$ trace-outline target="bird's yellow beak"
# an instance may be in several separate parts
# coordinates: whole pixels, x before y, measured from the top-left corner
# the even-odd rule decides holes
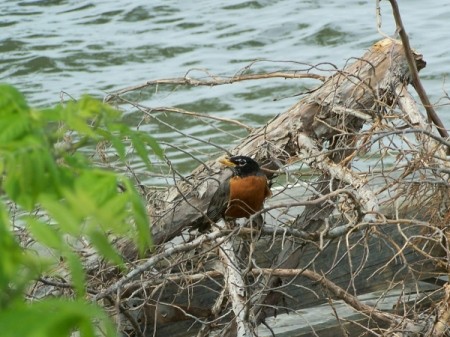
[[[236,165],[236,164],[230,161],[228,157],[227,157],[217,160],[222,164],[228,167],[235,167]]]

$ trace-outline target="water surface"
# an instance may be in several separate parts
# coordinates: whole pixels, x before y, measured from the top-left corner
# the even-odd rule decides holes
[[[289,69],[307,70],[307,65],[328,62],[342,68],[350,57],[359,57],[374,42],[382,38],[376,27],[375,9],[373,1],[291,1],[287,0],[235,1],[113,1],[49,1],[3,1],[0,5],[0,81],[14,84],[25,93],[33,105],[46,106],[87,93],[103,98],[110,91],[154,79],[181,77],[188,73],[193,77],[205,77],[209,74],[231,76],[243,70],[254,60],[266,60],[254,64],[253,71],[269,71]],[[239,82],[225,86],[195,88],[161,87],[141,91],[134,97],[149,107],[176,106],[190,110],[239,120],[255,128],[295,103],[298,98],[291,96],[315,86],[319,82],[312,80],[278,80]],[[450,126],[450,116],[447,99],[441,99],[449,88],[446,78],[450,71],[450,4],[436,0],[426,1],[399,1],[404,23],[413,47],[423,53],[428,66],[420,73],[424,84],[433,102],[441,103],[438,112],[446,125]],[[176,114],[154,114],[162,123],[129,107],[122,107],[127,115],[127,121],[147,131],[164,143],[174,167],[186,173],[198,164],[186,152],[202,160],[222,152],[209,144],[213,142],[230,149],[246,131],[235,126]],[[388,2],[383,1],[383,33],[392,34],[395,30]],[[174,128],[197,138],[192,139],[181,136]],[[154,182],[153,178],[146,176],[142,178]]]

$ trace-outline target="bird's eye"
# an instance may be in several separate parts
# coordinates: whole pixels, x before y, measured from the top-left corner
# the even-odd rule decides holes
[[[238,165],[241,166],[245,166],[246,165],[246,161],[241,159],[238,160]]]

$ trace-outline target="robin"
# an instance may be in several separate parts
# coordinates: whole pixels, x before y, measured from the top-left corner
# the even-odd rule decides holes
[[[246,156],[234,156],[232,157],[219,160],[219,162],[233,170],[233,175],[223,183],[219,187],[213,196],[207,211],[207,216],[214,221],[221,217],[227,219],[248,218],[263,208],[264,200],[271,195],[267,178],[256,161]]]

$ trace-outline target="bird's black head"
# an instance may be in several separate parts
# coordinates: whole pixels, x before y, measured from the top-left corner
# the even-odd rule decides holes
[[[258,163],[251,158],[246,156],[235,156],[219,160],[219,162],[226,166],[231,167],[235,175],[241,177],[258,174],[260,170]]]

